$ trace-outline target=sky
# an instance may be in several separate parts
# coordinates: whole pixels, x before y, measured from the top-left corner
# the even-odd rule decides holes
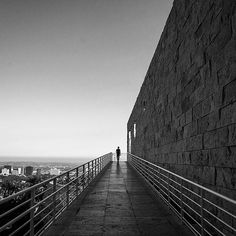
[[[133,107],[173,3],[174,0],[11,0],[0,0],[0,141],[0,160],[4,157],[79,157],[96,157],[115,150],[119,145],[122,151],[126,153],[126,126]]]

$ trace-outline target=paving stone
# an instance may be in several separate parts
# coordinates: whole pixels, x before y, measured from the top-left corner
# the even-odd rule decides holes
[[[115,224],[106,224],[104,228],[104,236],[120,236],[124,235],[131,236],[136,236],[140,235],[140,233],[137,227],[137,225],[133,225]]]

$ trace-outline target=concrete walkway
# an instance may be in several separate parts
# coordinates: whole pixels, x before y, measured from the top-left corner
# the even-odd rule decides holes
[[[82,203],[75,216],[71,220],[66,232],[62,234],[67,236],[82,235],[123,235],[127,236],[132,235],[136,236],[141,235],[164,235],[168,236],[187,235],[192,235],[185,227],[181,226],[179,222],[173,217],[163,205],[162,203],[158,203],[149,192],[146,187],[132,168],[129,167],[126,162],[121,162],[118,166],[116,162],[113,162],[111,166],[104,174]]]

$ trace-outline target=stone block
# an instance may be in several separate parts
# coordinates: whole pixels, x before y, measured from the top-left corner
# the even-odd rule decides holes
[[[177,85],[176,91],[178,95],[180,93],[182,89],[181,82],[180,80]]]
[[[202,107],[203,103],[201,102],[199,103],[194,107],[193,108],[193,120],[195,120],[201,117],[202,115]]]
[[[203,81],[209,80],[211,76],[211,65],[209,60],[208,60],[205,65],[201,68],[199,72],[202,80]]]
[[[191,165],[191,170],[192,172],[190,176],[193,181],[198,183],[201,184],[207,184],[214,185],[215,183],[215,168],[213,167],[203,166],[199,166]],[[189,172],[188,174],[190,174]]]
[[[207,150],[198,150],[200,151],[195,151],[191,152],[191,164],[193,165],[208,166],[209,166],[209,151]]]
[[[206,63],[205,58],[205,53],[204,49],[200,48],[198,48],[196,52],[194,54],[194,62],[198,68],[201,67]]]
[[[176,140],[178,141],[183,139],[184,131],[184,127],[179,127],[181,128],[176,129]]]
[[[225,167],[236,168],[236,146],[227,146],[229,147],[224,147],[213,149],[210,150],[209,155],[209,164],[210,166],[221,167]]]
[[[229,134],[228,127],[224,127],[216,130],[215,145],[217,147],[222,147],[228,145],[229,139]]]
[[[199,87],[200,81],[200,76],[192,76],[192,77],[188,83],[187,83],[182,92],[183,94],[183,98],[188,97],[195,91],[195,89]]]
[[[231,125],[228,127],[229,131],[229,145],[236,145],[236,124],[232,124],[234,125]]]
[[[183,152],[179,152],[178,154],[177,152],[177,163],[178,165],[182,165],[183,163],[183,159],[184,153]]]
[[[216,174],[217,172],[216,179],[216,185],[219,186],[230,189],[236,189],[236,169],[234,168],[220,168],[220,167],[216,169]]]
[[[206,132],[204,135],[204,147],[205,149],[209,149],[217,147],[222,147],[227,145],[229,141],[229,134],[228,127],[224,127],[222,128]]]
[[[209,116],[209,120],[208,131],[212,130],[217,128],[219,123],[219,111],[217,110],[215,110],[208,115]]]
[[[213,96],[211,96],[209,97],[202,102],[202,116],[204,116],[208,114],[212,111],[213,111],[214,105]]]
[[[196,169],[195,166],[191,165],[184,165],[183,168],[183,170],[181,174],[183,177],[186,177],[191,180],[194,180],[194,170]]]
[[[199,169],[199,177],[200,183],[205,184],[215,185],[215,175],[216,175],[215,171],[215,167],[203,166],[200,168]]]
[[[185,117],[186,118],[185,123],[188,124],[191,122],[192,122],[192,108],[190,109],[186,112]]]
[[[191,152],[184,152],[183,155],[184,153],[183,158],[183,164],[188,165],[192,164],[191,163]]]
[[[183,113],[190,109],[191,107],[191,102],[190,97],[186,97],[182,100],[181,105],[181,110]]]
[[[229,125],[233,123],[236,123],[236,102],[232,103],[234,104],[230,104],[220,109],[220,126],[224,126]]]
[[[190,123],[188,124],[185,126],[184,125],[184,129],[183,138],[185,138],[192,136],[190,135],[191,133],[192,124]]]
[[[213,131],[209,131],[204,134],[204,142],[203,140],[204,149],[208,149],[215,148],[216,130],[211,130]]]
[[[204,97],[206,97],[209,92],[208,93],[208,88],[205,86],[201,86],[197,88],[190,97],[190,100],[192,107],[197,105],[198,103],[202,101]]]
[[[172,151],[177,152],[181,152],[185,151],[186,147],[186,141],[185,140],[181,140],[177,142],[176,141],[175,149]]]
[[[168,95],[168,99],[170,103],[175,97],[176,95],[176,89],[177,88],[173,87],[170,89],[170,93]]]
[[[217,46],[218,49],[223,49],[225,46],[230,40],[232,36],[231,23],[229,17],[228,20],[225,16],[225,19],[228,21],[223,22],[220,29],[219,33],[216,37],[214,42]]]
[[[223,92],[223,98],[224,104],[228,104],[228,103],[236,101],[236,79],[234,80],[225,86],[224,85]]]
[[[180,127],[183,127],[185,124],[185,113],[183,113],[180,117]]]
[[[219,90],[214,92],[213,95],[213,103],[214,109],[221,107],[223,103],[223,88],[219,88]]]
[[[169,162],[167,163],[177,164],[178,162],[178,154],[176,153],[170,153],[169,156]]]
[[[232,24],[233,34],[236,35],[236,13],[235,11],[232,17]]]
[[[207,131],[209,126],[209,116],[205,116],[201,118],[197,121],[198,123],[198,133],[203,133]]]
[[[195,120],[196,121],[192,121],[191,126],[191,131],[190,136],[194,136],[197,135],[197,121]]]
[[[217,78],[219,86],[223,86],[227,84],[228,83],[228,79],[230,75],[230,68],[229,64],[226,64],[224,67],[217,71]]]
[[[196,150],[201,150],[203,145],[202,140],[202,134],[196,136],[194,136],[186,139],[186,149],[187,151]]]

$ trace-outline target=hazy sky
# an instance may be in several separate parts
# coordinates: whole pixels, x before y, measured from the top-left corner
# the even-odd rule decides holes
[[[126,125],[153,54],[158,42],[171,8],[173,0],[0,0],[0,124],[0,156],[98,156],[114,150],[119,145],[122,151],[126,152]]]

